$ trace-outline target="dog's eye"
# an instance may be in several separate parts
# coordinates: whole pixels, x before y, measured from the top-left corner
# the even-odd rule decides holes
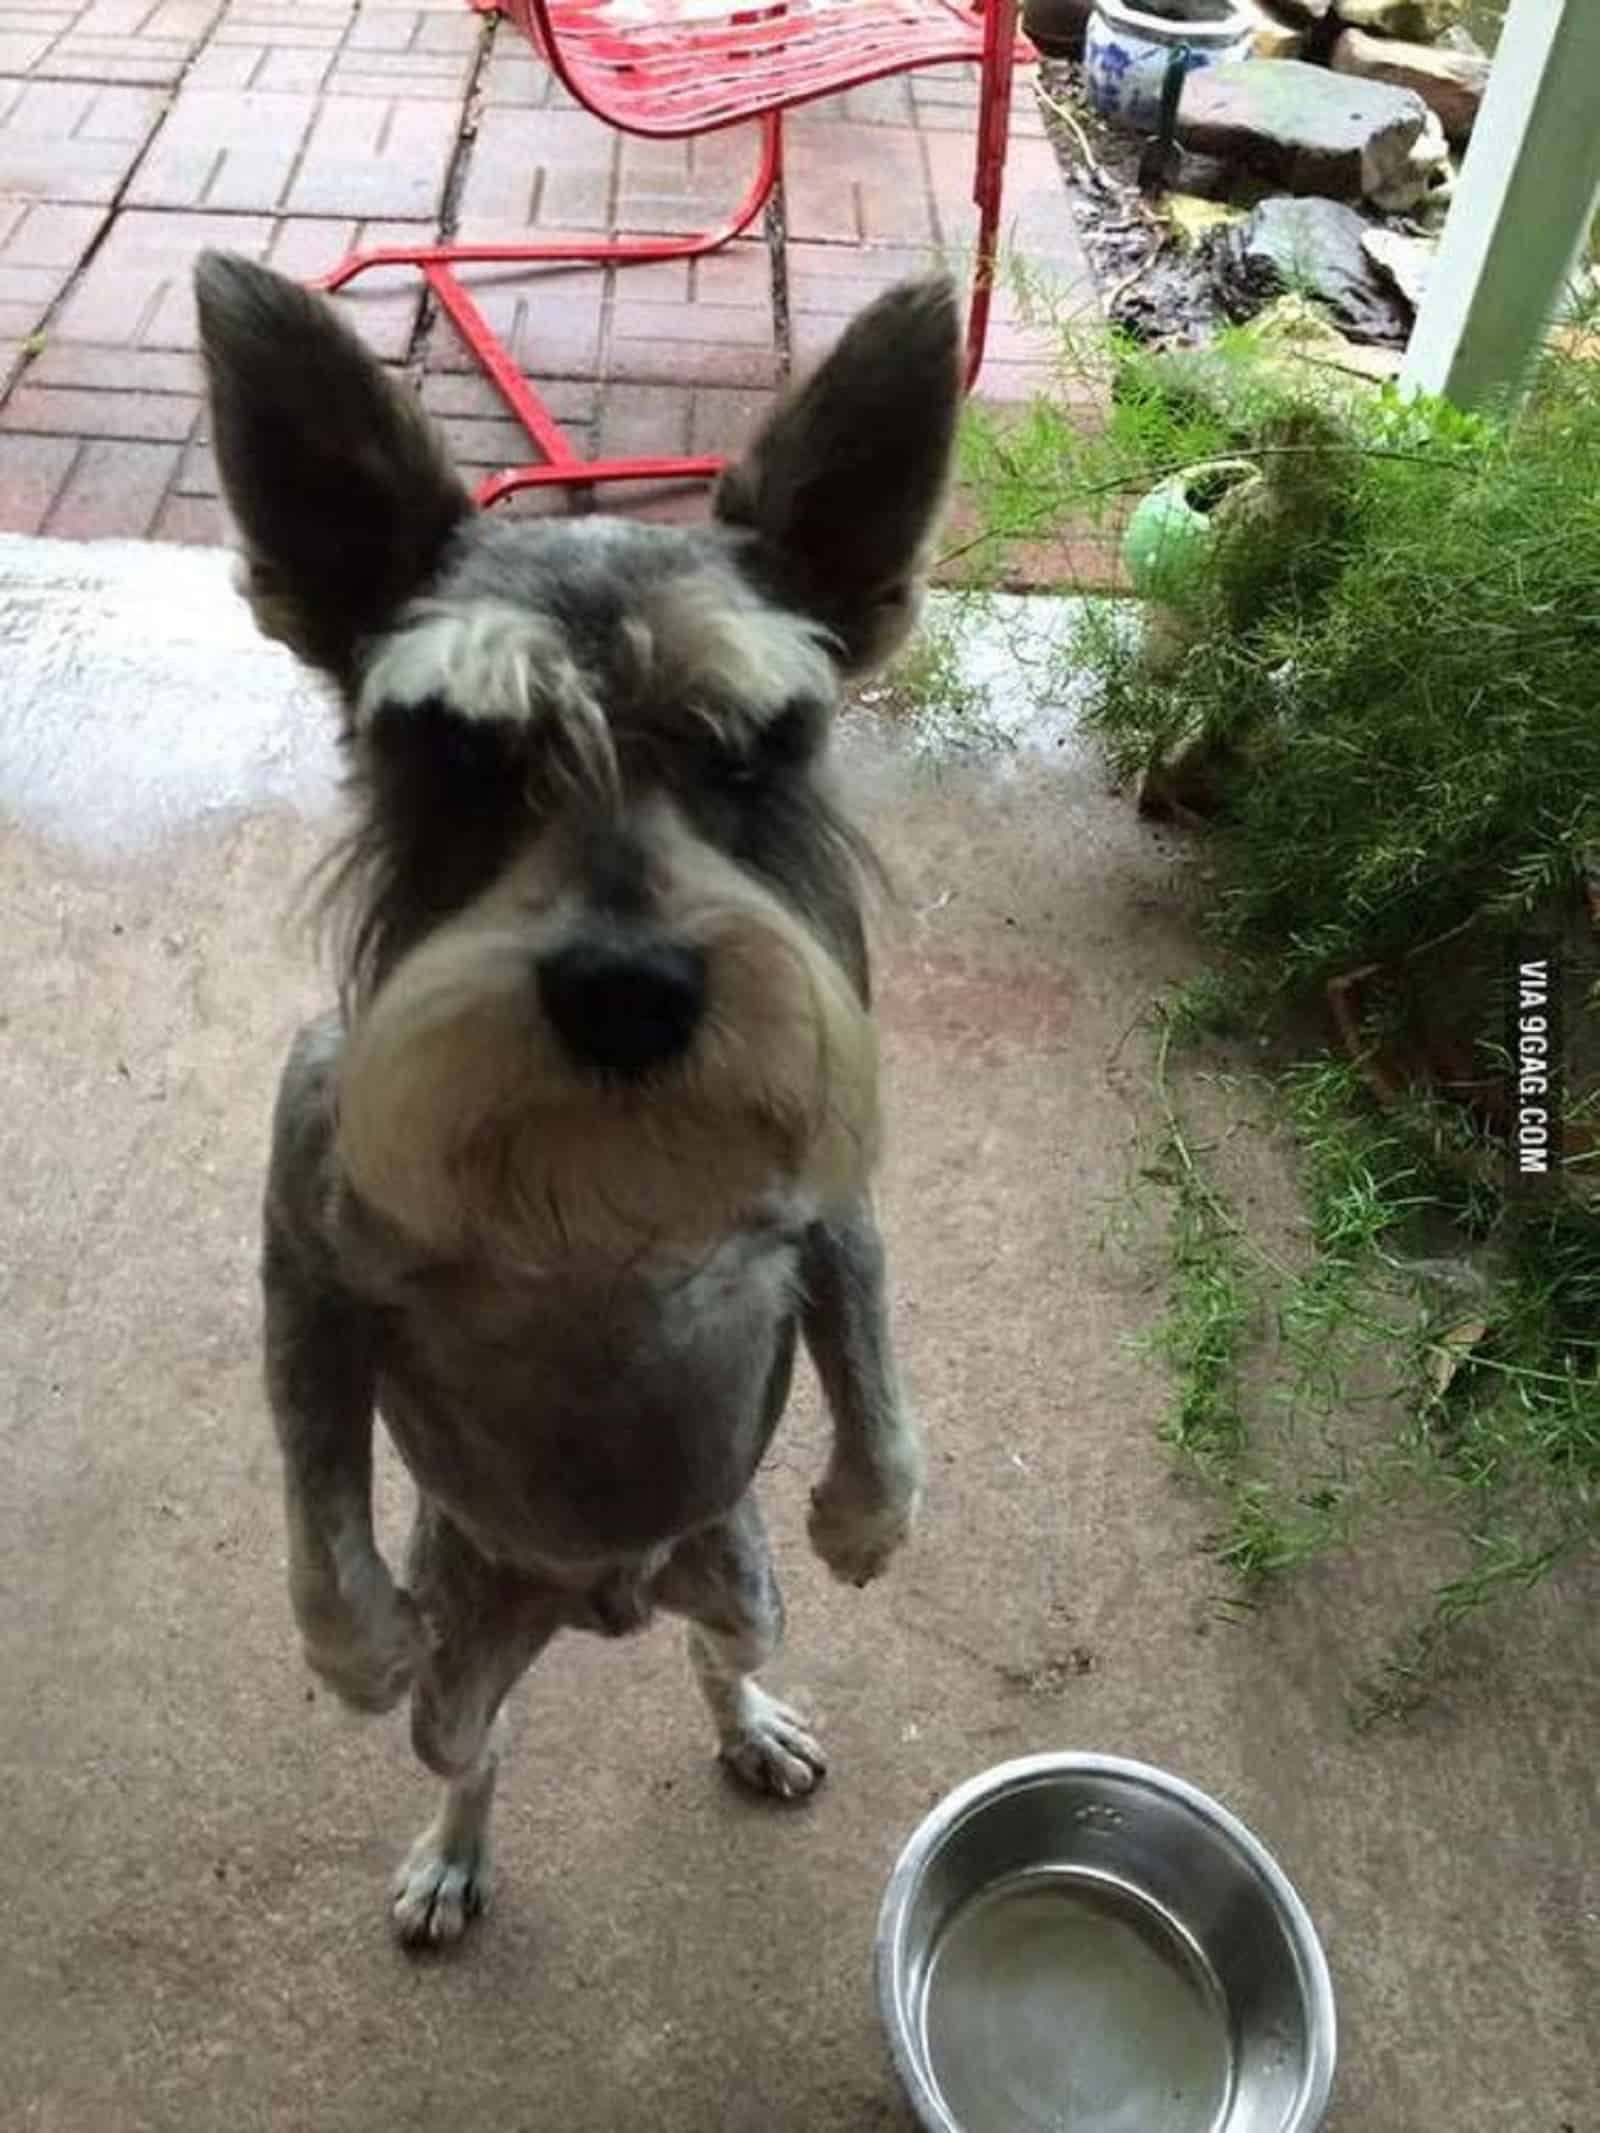
[[[382,774],[393,778],[425,782],[441,797],[484,800],[511,789],[515,775],[510,732],[502,722],[471,720],[433,698],[415,706],[381,705],[371,719],[368,730],[373,757]]]
[[[796,698],[758,726],[721,726],[710,723],[656,744],[636,742],[624,754],[640,775],[669,783],[692,801],[733,804],[743,809],[759,804],[807,766],[819,752],[827,732],[828,706],[812,699]]]

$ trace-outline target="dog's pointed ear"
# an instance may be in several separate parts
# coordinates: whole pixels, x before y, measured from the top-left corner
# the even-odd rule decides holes
[[[927,549],[944,501],[961,398],[959,327],[953,286],[944,276],[897,285],[858,316],[817,371],[781,404],[742,459],[722,476],[713,506],[720,521],[758,536],[753,563],[773,594],[825,624],[842,646],[845,667],[855,671],[887,656],[913,622]]]
[[[197,262],[195,283],[210,402],[210,425],[224,494],[246,547],[246,593],[260,626],[348,689],[363,641],[381,631],[404,602],[424,588],[450,535],[473,508],[440,440],[417,402],[390,378],[328,303],[290,281],[234,255],[207,250]]]

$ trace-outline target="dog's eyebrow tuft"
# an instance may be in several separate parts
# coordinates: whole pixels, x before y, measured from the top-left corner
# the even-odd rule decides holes
[[[828,705],[838,692],[828,631],[804,617],[756,603],[741,604],[710,574],[687,574],[667,579],[652,587],[640,606],[640,617],[649,642],[645,656],[650,692],[662,706],[680,707],[732,729],[759,729],[780,717],[796,700]]]
[[[561,742],[579,776],[602,793],[615,794],[618,781],[616,755],[607,721],[559,626],[548,616],[503,602],[482,600],[463,605],[421,600],[408,609],[399,627],[380,642],[366,666],[356,704],[356,732],[369,733],[379,716],[433,705],[469,723],[500,723],[547,730]]]
[[[467,721],[512,724],[558,736],[589,783],[613,791],[616,777],[614,741],[605,706],[624,715],[643,712],[653,724],[682,717],[709,724],[737,743],[752,739],[799,702],[828,707],[838,691],[829,632],[805,617],[765,605],[737,584],[711,572],[690,570],[659,579],[639,590],[625,613],[612,624],[603,675],[592,675],[578,662],[567,629],[549,612],[492,598],[417,601],[368,656],[357,700],[354,729],[369,733],[378,715],[434,703]]]

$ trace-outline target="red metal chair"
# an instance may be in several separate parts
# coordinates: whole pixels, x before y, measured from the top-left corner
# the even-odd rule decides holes
[[[779,0],[742,7],[724,0],[469,0],[483,12],[501,11],[529,39],[579,105],[620,131],[652,137],[684,137],[758,120],[759,160],[754,180],[727,222],[697,236],[387,247],[351,254],[316,285],[333,291],[373,267],[416,266],[540,454],[538,463],[496,475],[480,486],[477,501],[486,506],[524,488],[634,480],[712,479],[726,463],[717,456],[584,460],[572,447],[457,278],[456,269],[474,265],[608,263],[688,259],[711,252],[746,231],[772,196],[782,169],[782,113],[786,108],[883,77],[937,64],[976,62],[981,72],[973,189],[979,217],[966,349],[966,382],[970,391],[983,359],[998,234],[1014,64],[1033,55],[1017,28],[1017,0]]]

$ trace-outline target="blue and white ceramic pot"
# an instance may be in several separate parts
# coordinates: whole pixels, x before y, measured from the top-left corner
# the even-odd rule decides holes
[[[1234,0],[1147,0],[1143,8],[1125,0],[1096,0],[1085,42],[1084,75],[1088,100],[1100,116],[1126,130],[1149,134],[1157,129],[1163,80],[1172,51],[1180,45],[1188,47],[1188,68],[1250,57],[1253,27]]]

